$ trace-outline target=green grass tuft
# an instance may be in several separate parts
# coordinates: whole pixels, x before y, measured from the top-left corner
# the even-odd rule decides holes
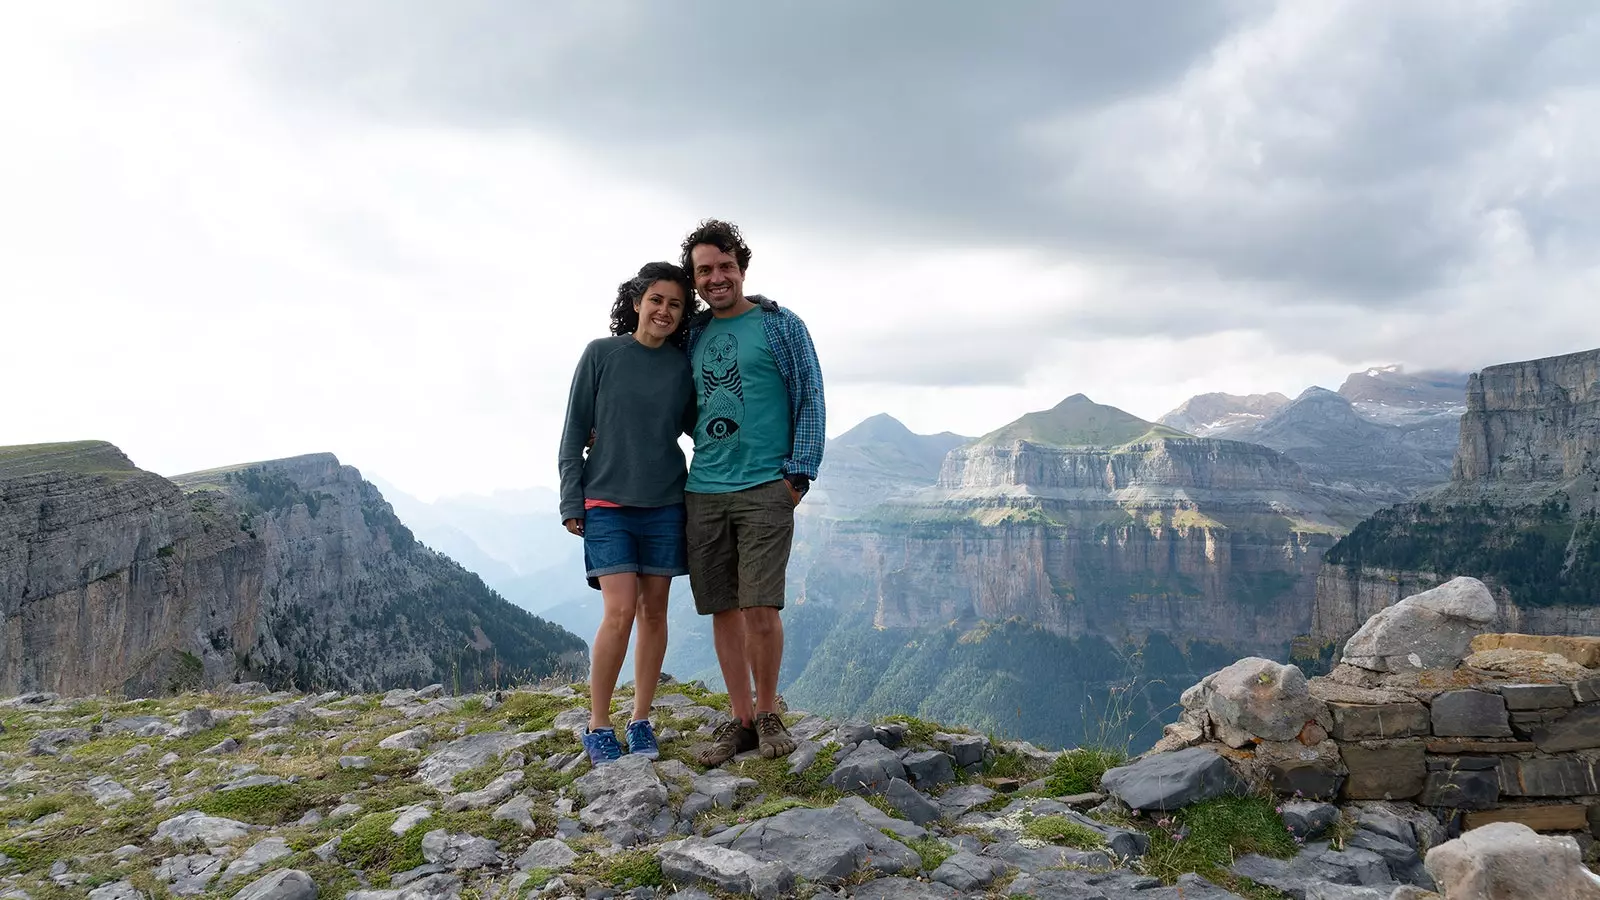
[[[618,853],[601,861],[597,875],[617,889],[630,890],[640,887],[660,887],[664,881],[660,865],[650,850],[637,850]]]
[[[931,873],[956,852],[955,848],[931,834],[920,838],[908,840],[891,834],[894,839],[901,842],[918,854],[922,861],[923,871]]]
[[[309,805],[293,784],[265,784],[224,791],[217,791],[201,799],[194,807],[209,815],[219,816],[255,824],[268,825],[278,824],[303,813]]]
[[[393,872],[407,870],[423,864],[421,848],[422,837],[429,829],[432,818],[409,829],[404,836],[395,836],[389,829],[398,818],[398,813],[386,812],[366,815],[343,833],[337,851],[337,858],[351,867],[386,876]]]
[[[522,731],[540,731],[552,728],[555,717],[560,713],[579,704],[579,698],[562,698],[530,692],[516,692],[493,711],[493,719],[506,723]]]
[[[1053,762],[1046,774],[1045,795],[1055,797],[1083,794],[1098,790],[1100,778],[1106,770],[1121,765],[1126,759],[1125,755],[1111,750],[1081,748],[1062,755]]]
[[[1104,837],[1093,829],[1067,817],[1057,815],[1042,817],[1030,820],[1024,826],[1024,833],[1030,837],[1081,850],[1096,850],[1105,847]]]
[[[937,724],[914,716],[904,715],[889,715],[884,721],[906,725],[907,729],[904,736],[905,743],[912,746],[932,746],[934,742],[933,735],[942,730]]]
[[[1227,869],[1238,856],[1253,853],[1279,858],[1290,858],[1299,848],[1276,811],[1273,800],[1257,797],[1221,797],[1186,808],[1170,819],[1159,819],[1153,827],[1145,823],[1151,838],[1150,852],[1141,861],[1145,871],[1170,883],[1183,873],[1193,872],[1220,884],[1237,883]],[[1187,827],[1187,834],[1179,837],[1178,827]]]

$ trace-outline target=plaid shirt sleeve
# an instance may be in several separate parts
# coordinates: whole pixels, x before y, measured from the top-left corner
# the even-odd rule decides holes
[[[786,308],[767,313],[764,322],[768,341],[788,390],[793,431],[793,448],[790,456],[783,465],[784,474],[799,474],[816,479],[823,456],[825,441],[825,403],[823,381],[819,360],[808,330],[800,318]]]

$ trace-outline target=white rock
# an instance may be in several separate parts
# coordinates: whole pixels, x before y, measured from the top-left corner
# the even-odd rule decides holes
[[[293,852],[282,837],[268,837],[255,844],[238,859],[231,863],[221,876],[221,883],[225,884],[237,879],[253,875],[271,862],[289,855]]]
[[[1428,851],[1424,866],[1449,900],[1522,900],[1527,897],[1542,900],[1600,900],[1600,880],[1583,866],[1581,851],[1573,838],[1544,836],[1519,823],[1502,822],[1482,826]]]
[[[1375,614],[1346,643],[1342,663],[1374,671],[1385,672],[1424,669],[1454,669],[1469,651],[1472,639],[1492,625],[1498,614],[1493,595],[1482,582],[1474,578],[1458,577],[1437,588],[1407,598]]]
[[[390,826],[390,831],[398,836],[402,836],[418,824],[432,816],[432,811],[425,803],[410,806],[402,807],[397,810],[399,814],[397,820]]]
[[[578,858],[578,854],[562,841],[552,838],[549,838],[533,842],[516,861],[516,867],[523,872],[541,868],[556,871],[564,871]]]
[[[424,834],[421,848],[424,860],[458,871],[482,868],[498,861],[498,842],[467,834],[451,834],[441,828]]]
[[[197,811],[188,811],[158,824],[154,839],[158,841],[170,841],[176,844],[183,844],[190,841],[199,840],[212,847],[222,846],[250,834],[253,828],[247,824],[226,818],[209,816]]]
[[[90,778],[86,783],[86,787],[96,804],[106,808],[134,799],[134,794],[117,782],[105,775],[97,775]]]
[[[315,900],[318,893],[317,887],[309,875],[305,872],[293,869],[284,869],[269,874],[252,883],[236,894],[233,900]]]

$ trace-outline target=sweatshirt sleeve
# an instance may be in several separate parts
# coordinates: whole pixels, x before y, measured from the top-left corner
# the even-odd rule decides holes
[[[574,518],[583,519],[585,514],[583,487],[584,453],[595,419],[595,402],[599,379],[599,356],[596,344],[589,344],[581,357],[572,380],[565,422],[558,451],[558,463],[560,479],[560,514],[563,521]]]

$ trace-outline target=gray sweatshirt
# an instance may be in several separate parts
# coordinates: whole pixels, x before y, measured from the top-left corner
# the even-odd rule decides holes
[[[628,335],[593,340],[585,349],[574,375],[558,457],[560,477],[560,514],[563,520],[585,517],[585,499],[603,500],[629,507],[660,507],[682,503],[686,474],[685,458],[677,437],[693,430],[696,408],[689,362],[681,349],[669,343],[652,350]],[[596,440],[585,458],[584,450],[592,428]]]

